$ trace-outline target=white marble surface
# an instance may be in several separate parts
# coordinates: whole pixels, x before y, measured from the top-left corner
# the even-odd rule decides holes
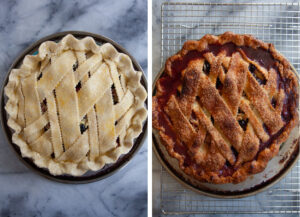
[[[207,3],[212,2],[217,3],[221,1],[208,1],[186,0],[175,0],[171,1],[165,0],[154,0],[152,7],[153,12],[152,23],[153,27],[152,28],[152,33],[153,37],[152,40],[153,46],[152,54],[153,80],[158,72],[160,71],[161,67],[161,4],[164,2],[205,2]],[[160,196],[161,186],[161,166],[153,152],[153,185],[152,183],[153,189],[152,198],[153,206],[153,216],[172,216],[170,215],[162,215],[160,206],[161,202],[160,200],[161,194]],[[266,214],[261,215],[250,215],[253,216],[260,216],[264,217],[269,216],[291,216],[296,217],[300,214],[284,214],[286,215],[280,214],[276,215]],[[253,2],[260,3],[263,1],[242,1],[230,0],[225,3],[230,3]],[[207,16],[212,15],[214,6],[211,6],[207,12]],[[230,17],[234,12],[233,16],[236,16],[241,12],[232,10],[230,13]],[[273,1],[264,1],[264,3],[285,2],[285,1],[275,0]],[[223,217],[228,216],[241,216],[239,215],[227,214],[229,215],[223,214],[225,215],[213,215],[215,216],[219,216]],[[246,6],[242,10],[250,10],[252,9]],[[179,215],[182,216],[197,216],[195,215]],[[200,215],[203,216],[214,216],[212,215]],[[184,43],[185,36],[179,38],[183,38]],[[173,53],[177,52],[177,50],[172,51]],[[221,206],[222,202],[217,203]],[[296,1],[288,1],[289,2],[298,2]],[[250,198],[255,200],[255,197]],[[173,20],[170,17],[169,20]],[[215,29],[211,31],[215,32]],[[295,59],[294,62],[298,62]],[[219,21],[221,24],[222,20]],[[181,18],[180,20],[185,18]]]
[[[56,183],[41,177],[28,170],[17,158],[6,141],[1,130],[0,137],[0,217],[17,216],[77,217],[86,216],[119,216],[138,217],[147,215],[147,141],[143,144],[142,148],[127,166],[112,176],[104,180],[89,184],[76,185]],[[137,60],[147,73],[147,2],[143,0],[127,0],[119,1],[115,0],[95,1],[31,1],[27,0],[15,1],[5,0],[0,2],[0,77],[2,81],[10,65],[18,54],[29,45],[41,37],[57,32],[71,30],[81,30],[101,34],[114,40],[127,49]]]

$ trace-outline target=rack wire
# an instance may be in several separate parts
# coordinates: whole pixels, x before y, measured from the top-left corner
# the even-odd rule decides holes
[[[300,60],[299,56],[300,50],[300,7],[299,3],[240,3],[233,4],[217,3],[169,3],[162,3],[161,12],[161,17],[162,21],[161,26],[161,64],[162,66],[167,58],[179,51],[186,40],[196,40],[208,33],[217,35],[227,31],[231,31],[241,34],[252,34],[263,41],[273,43],[277,49],[290,61],[298,72],[300,72]],[[168,174],[168,172],[162,168],[161,173],[161,210],[163,214],[178,214],[239,213],[300,213],[300,162],[299,162],[286,177],[277,184],[265,192],[250,197],[239,199],[216,199],[200,195],[189,190],[184,187]]]

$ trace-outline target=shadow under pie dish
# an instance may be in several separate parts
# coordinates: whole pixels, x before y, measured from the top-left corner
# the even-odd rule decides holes
[[[218,36],[206,35],[198,41],[187,41],[180,52],[166,60],[164,72],[157,81],[153,101],[152,113],[154,130],[159,135],[159,139],[171,157],[178,160],[180,169],[189,176],[202,182],[218,184],[233,183],[240,183],[250,176],[262,172],[273,157],[277,155],[280,146],[288,137],[299,121],[298,109],[299,105],[299,85],[296,77],[288,61],[276,51],[273,45],[262,42],[249,35],[239,35],[229,32]]]
[[[47,169],[51,175],[56,176],[64,175],[81,176],[89,171],[98,171],[109,164],[113,164],[129,152],[131,152],[135,139],[140,136],[147,113],[144,105],[147,95],[144,87],[141,82],[142,72],[136,70],[129,56],[120,52],[110,43],[105,43],[105,38],[99,46],[93,37],[84,37],[84,32],[74,32],[77,38],[70,34],[62,33],[59,41],[48,41],[41,43],[35,55],[26,55],[19,67],[11,70],[5,89],[5,95],[7,99],[5,110],[8,116],[7,124],[13,131],[12,142],[18,146],[23,157],[31,159],[36,166]]]

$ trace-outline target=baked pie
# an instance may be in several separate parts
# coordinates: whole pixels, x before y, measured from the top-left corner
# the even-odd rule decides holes
[[[228,32],[218,36],[207,34],[198,41],[187,41],[179,52],[166,61],[164,72],[156,84],[156,92],[153,98],[153,126],[171,157],[178,159],[180,168],[188,175],[200,181],[217,184],[242,182],[250,175],[263,171],[271,159],[278,153],[280,145],[287,139],[290,133],[299,121],[299,115],[297,109],[299,105],[298,81],[289,63],[272,45],[256,39],[250,35],[241,35]]]
[[[67,174],[75,176],[79,176],[90,170],[97,171],[107,164],[114,163],[123,154],[129,152],[133,145],[135,138],[142,132],[142,125],[147,116],[147,112],[144,106],[144,102],[147,96],[146,92],[140,81],[143,72],[135,70],[129,56],[118,52],[109,42],[98,46],[92,37],[86,37],[80,40],[71,35],[67,35],[58,42],[48,41],[41,44],[36,55],[26,55],[20,67],[12,70],[9,76],[9,80],[5,88],[5,93],[8,99],[5,108],[8,115],[8,125],[13,131],[12,141],[19,147],[23,157],[30,158],[39,167],[48,169],[51,174],[56,175]]]

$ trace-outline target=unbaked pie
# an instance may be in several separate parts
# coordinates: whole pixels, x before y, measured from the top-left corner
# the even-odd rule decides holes
[[[153,125],[170,156],[178,159],[180,168],[187,174],[201,181],[212,183],[238,183],[243,181],[250,175],[263,171],[271,159],[278,153],[280,145],[285,141],[299,120],[297,108],[299,103],[298,82],[288,61],[275,49],[273,45],[262,42],[249,35],[240,35],[227,32],[218,36],[206,35],[198,41],[187,41],[179,52],[166,61],[164,72],[156,84],[156,92],[153,98]]]
[[[79,40],[72,35],[66,35],[59,43],[48,41],[41,44],[36,55],[26,55],[20,67],[12,70],[9,76],[9,80],[5,88],[5,93],[8,99],[5,109],[9,117],[7,125],[14,130],[12,140],[19,147],[23,157],[31,158],[38,167],[47,168],[52,175],[69,174],[75,176],[79,176],[90,170],[95,171],[101,169],[104,165],[115,162],[122,155],[130,151],[137,136],[141,133],[143,122],[146,118],[147,114],[144,104],[147,94],[140,82],[142,72],[136,71],[129,56],[118,52],[109,42],[98,46],[92,37],[87,37]]]

